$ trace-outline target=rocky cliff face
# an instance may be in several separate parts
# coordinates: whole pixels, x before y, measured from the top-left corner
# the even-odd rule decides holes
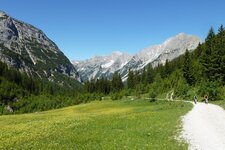
[[[114,72],[122,68],[123,68],[124,64],[125,66],[131,58],[132,56],[126,53],[124,53],[117,51],[118,52],[113,52],[111,55],[107,56],[97,56],[84,61],[73,61],[73,63],[77,70],[81,76],[82,80],[86,81],[87,80],[95,79],[103,77],[106,78],[111,78]]]
[[[59,49],[56,44],[52,41],[40,30],[28,24],[21,21],[15,19],[9,16],[5,12],[0,11],[0,60],[7,63],[10,66],[16,67],[19,70],[35,77],[47,79],[51,81],[57,81],[61,83],[65,82],[61,80],[62,75],[78,80],[80,80],[78,73],[75,68],[68,59]]]
[[[91,59],[85,61],[81,61],[77,63],[74,63],[79,73],[86,76],[82,76],[84,80],[89,80],[92,78],[97,79],[95,78],[103,77],[110,78],[112,74],[116,71],[118,71],[123,79],[123,80],[127,80],[126,79],[129,69],[134,70],[139,70],[143,69],[146,65],[151,64],[152,64],[154,68],[156,65],[165,63],[167,59],[172,60],[185,53],[186,49],[190,51],[196,48],[201,41],[199,38],[193,35],[187,35],[183,33],[181,33],[177,35],[168,39],[163,43],[159,45],[157,45],[151,46],[140,51],[135,55],[131,57],[131,56],[125,58],[121,57],[124,55],[118,55],[118,57],[112,57],[120,60],[124,60],[123,62],[121,61],[116,62],[117,66],[111,65],[102,65],[105,64],[109,64],[112,60],[110,56],[103,57],[99,56],[97,56]],[[103,70],[101,65],[105,66]],[[106,70],[112,70],[110,71],[104,71]],[[104,60],[103,62],[101,61]]]
[[[187,50],[191,51],[195,49],[201,41],[200,38],[197,37],[193,35],[189,35],[182,33],[168,39],[163,43],[159,45],[151,46],[138,52],[124,67],[120,70],[119,71],[123,78],[123,80],[125,80],[128,73],[129,69],[134,70],[139,70],[143,69],[146,65],[150,64],[154,67],[158,65],[159,64],[165,64],[166,60],[172,60],[185,53],[186,49]]]

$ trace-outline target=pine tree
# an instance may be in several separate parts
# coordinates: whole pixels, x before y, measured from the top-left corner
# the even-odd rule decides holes
[[[216,43],[219,45],[216,47],[220,49],[220,53],[221,57],[223,55],[225,55],[225,33],[223,25],[221,25],[218,30],[218,34],[217,39],[219,43]]]
[[[161,72],[161,77],[164,78],[168,77],[170,75],[171,71],[171,69],[169,65],[169,60],[167,59],[163,68]]]
[[[146,83],[150,84],[153,83],[154,79],[154,71],[151,64],[149,64],[147,70],[146,79]]]
[[[212,80],[212,77],[214,73],[213,64],[214,63],[216,62],[214,58],[214,61],[213,58],[216,54],[216,53],[212,51],[214,51],[215,39],[215,33],[213,28],[211,27],[207,36],[205,44],[205,50],[204,50],[200,59],[200,61],[203,67],[203,74],[206,79]]]
[[[134,84],[136,85],[140,83],[141,83],[141,75],[139,71],[135,71],[134,74]]]
[[[129,70],[127,82],[127,86],[129,89],[133,89],[135,85],[134,76],[134,72],[131,70]]]
[[[118,91],[122,90],[123,86],[122,80],[121,77],[118,72],[115,72],[113,76],[112,82],[111,86],[112,84],[112,88],[113,92],[118,92]]]
[[[197,59],[201,56],[203,49],[202,51],[202,47],[201,43],[199,43],[195,51],[194,52],[194,58]]]
[[[141,75],[141,81],[143,84],[147,84],[146,80],[147,78],[147,73],[145,67],[144,68]]]
[[[218,33],[218,35],[224,34],[224,28],[222,24],[219,28]]]
[[[186,81],[189,85],[193,85],[194,83],[194,75],[192,71],[192,70],[191,66],[192,68],[190,54],[188,50],[186,50],[184,57],[183,71],[183,75],[186,80]]]
[[[215,33],[213,27],[211,27],[205,40],[207,42],[211,40],[215,37]]]

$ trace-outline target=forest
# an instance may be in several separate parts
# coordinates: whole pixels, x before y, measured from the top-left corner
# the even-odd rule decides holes
[[[174,93],[174,98],[181,99],[188,99],[192,100],[195,95],[202,99],[204,95],[208,95],[210,100],[220,100],[224,99],[225,94],[223,94],[225,90],[224,86],[225,82],[225,33],[223,25],[221,25],[216,33],[212,26],[210,29],[204,43],[199,43],[198,47],[194,50],[190,52],[191,51],[186,50],[185,54],[171,61],[166,60],[164,65],[160,64],[154,68],[150,64],[141,71],[134,71],[130,70],[127,77],[127,81],[123,84],[120,75],[117,73],[114,74],[112,81],[109,81],[103,78],[86,82],[83,89],[87,92],[92,93],[110,94],[113,98],[117,99],[124,96],[133,95],[139,97],[143,94],[148,94],[149,97],[155,97],[171,91],[175,92]]]
[[[185,54],[171,61],[166,60],[165,64],[160,64],[153,68],[150,64],[141,70],[137,71],[130,70],[127,76],[126,82],[122,82],[121,75],[117,72],[114,73],[111,81],[103,78],[95,80],[93,79],[84,83],[83,86],[72,88],[65,87],[49,81],[38,79],[33,79],[31,75],[24,74],[13,68],[8,67],[5,63],[0,62],[0,114],[23,113],[35,112],[58,108],[87,102],[95,100],[103,100],[106,96],[113,100],[121,99],[123,97],[132,96],[137,99],[144,95],[150,98],[154,98],[169,92],[174,92],[173,98],[178,99],[187,99],[192,100],[196,94],[202,100],[204,95],[208,95],[210,101],[220,100],[224,100],[225,82],[225,33],[223,25],[221,25],[216,33],[212,27],[210,29],[204,43],[199,43],[198,47],[195,50],[191,51],[186,50]]]

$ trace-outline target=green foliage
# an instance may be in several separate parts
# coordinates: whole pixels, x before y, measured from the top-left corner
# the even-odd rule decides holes
[[[123,89],[123,85],[121,77],[119,73],[115,72],[113,76],[111,86],[112,84],[112,91],[114,92],[118,92],[122,90]]]
[[[114,100],[118,100],[122,99],[122,95],[119,93],[112,93],[111,95],[111,99]]]
[[[13,68],[9,68],[5,63],[0,62],[0,110],[1,108],[0,114],[4,113],[6,114],[10,112],[5,111],[4,107],[9,106],[13,108],[14,113],[26,113],[30,112],[46,110],[76,104],[80,103],[83,101],[78,95],[79,93],[74,90],[71,90],[70,87],[62,86],[56,83],[50,82],[49,81],[33,79],[32,77],[25,74],[20,73],[20,72]],[[92,95],[89,101],[95,99]],[[71,85],[74,87],[76,85]],[[73,98],[73,100],[70,99]]]
[[[210,30],[206,39],[206,44],[205,42],[203,52],[201,58],[201,63],[203,67],[203,69],[202,71],[205,78],[206,79],[213,82],[219,80],[224,80],[225,71],[224,70],[225,58],[224,60],[225,52],[225,47],[224,43],[225,39],[224,35],[223,26],[221,26],[217,35],[214,32],[212,28]]]
[[[190,98],[190,95],[188,95],[188,91],[190,88],[188,84],[184,81],[185,80],[180,78],[177,83],[177,85],[174,89],[175,92],[174,93],[176,97],[182,98],[187,99],[185,98]]]
[[[106,79],[103,78],[95,80],[93,79],[90,81],[86,81],[84,85],[84,91],[90,93],[101,93],[105,95],[109,94],[111,92],[120,92],[123,88],[124,86],[120,75],[119,75],[116,71],[113,76],[113,77],[112,81],[110,81]]]
[[[194,73],[192,68],[193,64],[192,66],[191,61],[190,55],[188,50],[186,50],[184,57],[183,73],[183,75],[189,85],[193,85],[195,82]]]
[[[155,76],[154,71],[152,67],[152,65],[148,65],[146,75],[146,79],[145,83],[150,84],[154,82],[154,78]]]
[[[23,88],[21,88],[14,83],[6,81],[7,80],[3,80],[0,85],[0,103],[6,105],[13,101],[14,99],[18,97],[22,97],[25,93],[22,89]]]
[[[203,97],[205,96],[203,95],[208,95],[210,101],[211,100],[221,100],[222,98],[223,92],[221,87],[221,83],[219,82],[202,82],[199,87],[198,92],[199,95]]]
[[[131,89],[133,89],[135,86],[135,81],[134,72],[131,70],[129,70],[128,74],[127,83],[127,87]]]
[[[166,62],[163,68],[162,69],[161,73],[161,77],[164,78],[168,77],[172,71],[172,69],[171,68],[168,60],[166,60]]]
[[[153,91],[152,90],[149,94],[150,103],[151,102],[155,102],[156,101],[156,97],[158,95]]]
[[[211,27],[205,40],[206,42],[210,41],[211,43],[211,41],[216,35],[214,31],[213,27]]]

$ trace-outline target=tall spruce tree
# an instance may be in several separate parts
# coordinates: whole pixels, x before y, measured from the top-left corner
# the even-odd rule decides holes
[[[127,86],[129,89],[133,89],[135,85],[134,76],[134,72],[131,70],[129,70],[127,82]]]
[[[186,81],[189,85],[193,85],[194,83],[194,75],[192,71],[192,67],[191,62],[190,54],[188,50],[186,50],[184,57],[183,71],[183,75],[186,80]]]
[[[141,75],[141,82],[144,84],[148,84],[146,83],[147,73],[145,67],[144,68]]]
[[[220,43],[219,44],[220,54],[219,54],[221,58],[221,66],[220,64],[221,70],[221,78],[224,84],[225,84],[225,32],[224,27],[222,24],[219,28],[218,33],[218,37],[220,40],[219,39]]]
[[[117,92],[121,90],[122,90],[123,86],[122,80],[120,74],[117,72],[115,72],[113,76],[112,82],[111,86],[112,84],[112,88],[113,92]]]
[[[205,40],[206,41],[205,44],[205,50],[204,50],[200,59],[200,61],[203,67],[203,72],[202,70],[203,76],[207,79],[212,80],[212,77],[214,73],[213,68],[213,63],[217,62],[212,58],[216,55],[216,53],[212,51],[214,51],[215,40],[215,36],[216,36],[213,28],[211,27]]]
[[[162,67],[161,76],[163,78],[165,78],[169,76],[171,72],[171,69],[169,65],[169,60],[167,59],[163,68]]]
[[[224,34],[224,28],[222,24],[219,28],[218,33],[218,35]]]
[[[214,31],[213,27],[211,27],[205,40],[207,42],[213,39],[215,36],[216,35]]]
[[[154,79],[154,71],[151,64],[149,64],[147,69],[146,78],[146,83],[150,84],[153,83]]]

